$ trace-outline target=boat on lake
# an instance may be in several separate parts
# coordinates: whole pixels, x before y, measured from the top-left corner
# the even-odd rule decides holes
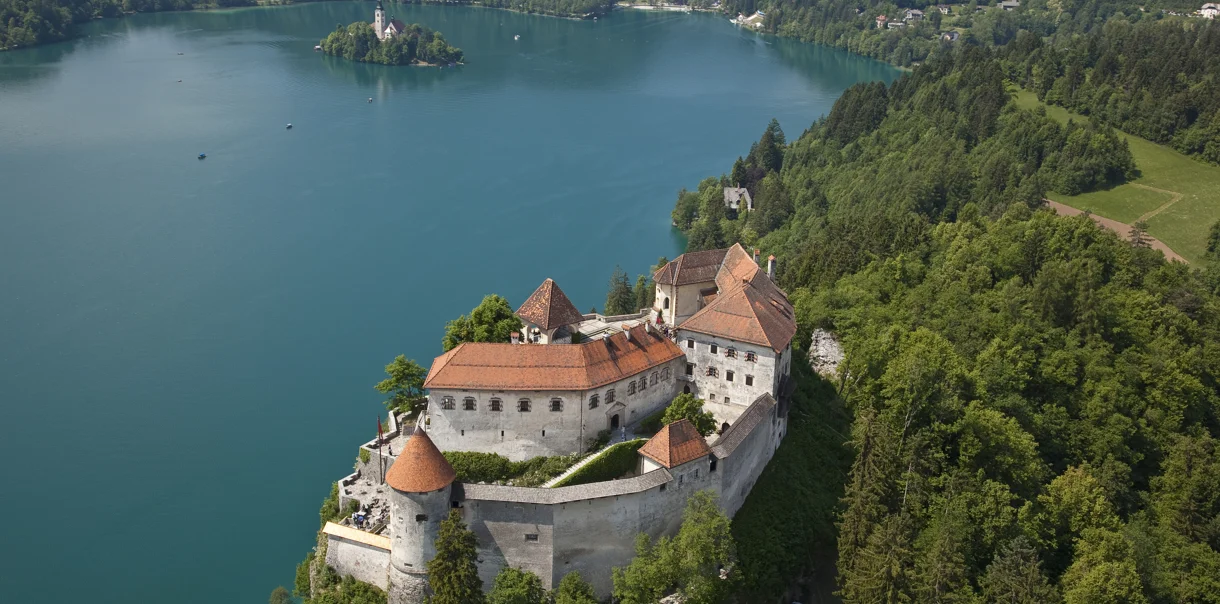
[[[205,159],[207,157],[206,153],[201,153],[198,155],[198,159],[201,160]]]
[[[288,123],[286,127],[286,129],[292,129],[292,127],[293,127],[291,123]]]

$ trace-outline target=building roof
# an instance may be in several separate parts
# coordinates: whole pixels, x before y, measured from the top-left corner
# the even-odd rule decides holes
[[[577,344],[555,344],[551,345],[488,343],[464,343],[435,359],[424,384],[425,388],[453,388],[487,390],[587,390],[615,382],[684,356],[678,345],[646,326],[638,326],[603,339]]]
[[[728,249],[717,249],[686,253],[671,261],[654,273],[653,278],[655,283],[667,285],[684,285],[714,281],[721,264]]]
[[[559,287],[552,279],[547,278],[515,312],[519,317],[545,330],[578,323],[584,320],[583,316]]]
[[[769,393],[764,393],[757,398],[719,437],[710,447],[717,458],[723,459],[729,457],[735,450],[754,430],[757,425],[766,418],[777,402]]]
[[[377,535],[350,527],[341,525],[331,522],[327,522],[323,528],[322,532],[328,535],[371,546],[388,552],[391,548],[391,543],[389,537],[382,535]]]
[[[718,336],[735,341],[766,346],[778,352],[788,346],[797,331],[792,305],[783,293],[761,270],[755,270],[754,275],[728,287],[722,287],[720,294],[710,303],[679,325],[680,329]]]
[[[414,493],[424,493],[438,490],[452,483],[456,477],[455,471],[424,431],[421,424],[417,422],[415,430],[386,474],[385,480],[388,485],[398,491]]]
[[[673,468],[688,462],[705,457],[712,452],[704,438],[688,419],[682,419],[664,427],[639,449],[639,453],[655,461],[666,468]]]
[[[723,190],[725,205],[731,207],[739,207],[741,200],[745,199],[747,209],[752,208],[752,200],[749,191],[744,187],[725,187]]]

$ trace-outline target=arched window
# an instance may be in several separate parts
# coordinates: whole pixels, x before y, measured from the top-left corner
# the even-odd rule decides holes
[[[671,377],[671,369],[668,367],[664,367],[661,374],[661,379],[664,381],[668,381]]]
[[[598,407],[599,403],[599,395],[595,394],[591,394],[589,401],[589,409],[594,409]]]
[[[519,412],[529,412],[531,411],[529,399],[523,398],[518,401],[518,408]]]
[[[668,297],[664,297],[663,300],[663,309],[667,309],[666,310],[670,308],[670,301]]]
[[[443,410],[451,410],[455,409],[455,402],[454,398],[449,396],[442,397],[441,406]]]
[[[476,411],[476,399],[472,397],[465,397],[464,400],[464,410],[469,411]]]
[[[494,412],[498,412],[502,411],[502,403],[501,399],[496,398],[492,398],[489,402],[490,411]]]
[[[616,394],[615,389],[609,389],[606,393],[606,404],[614,403],[616,399]]]
[[[559,398],[554,398],[550,400],[550,411],[555,412],[562,412],[563,406],[562,400]]]
[[[635,394],[636,390],[636,385],[635,381],[628,382],[627,393],[628,396]]]
[[[650,378],[650,385],[654,386],[658,383],[659,377],[657,372],[652,372]]]
[[[647,376],[641,376],[638,381],[638,389],[642,391],[647,388]]]

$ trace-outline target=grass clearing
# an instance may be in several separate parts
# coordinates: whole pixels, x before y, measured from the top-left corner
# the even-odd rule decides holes
[[[1127,141],[1141,176],[1133,181],[1108,190],[1092,192],[1074,196],[1048,192],[1048,197],[1058,202],[1126,223],[1131,223],[1173,201],[1175,192],[1182,198],[1147,219],[1149,232],[1191,262],[1196,263],[1202,258],[1209,227],[1220,218],[1220,168],[1194,160],[1171,149],[1131,135],[1120,133]],[[1082,121],[1087,117],[1072,113],[1061,107],[1041,105],[1032,91],[1017,90],[1015,100],[1018,106],[1030,109],[1045,106],[1048,115],[1062,123],[1070,119]]]

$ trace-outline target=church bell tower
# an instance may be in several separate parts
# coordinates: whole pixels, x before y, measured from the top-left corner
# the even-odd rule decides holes
[[[379,0],[375,9],[374,27],[377,38],[380,39],[384,38],[386,24],[385,19],[384,10],[380,1]]]

